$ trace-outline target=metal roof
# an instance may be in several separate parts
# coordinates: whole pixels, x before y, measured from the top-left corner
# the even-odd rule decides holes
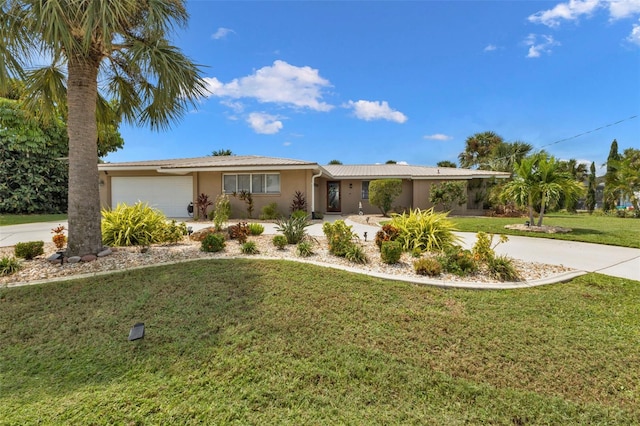
[[[337,178],[365,179],[386,178],[417,179],[465,179],[495,177],[498,178],[506,178],[510,176],[510,173],[456,168],[421,166],[402,164],[374,164],[372,165],[326,165],[321,167],[332,177]]]

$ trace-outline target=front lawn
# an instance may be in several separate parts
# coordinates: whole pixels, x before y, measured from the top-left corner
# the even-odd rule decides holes
[[[515,291],[446,290],[390,281],[287,261],[235,260],[208,260],[130,271],[87,279],[0,290],[0,423],[15,424],[429,424],[640,424],[640,322],[640,282],[589,274],[570,283]],[[146,324],[146,338],[136,342],[126,341],[130,327],[139,320]]]
[[[5,214],[0,214],[0,226],[13,225],[29,223],[45,222],[62,221],[67,220],[67,214],[35,214],[27,215]]]
[[[626,218],[620,218],[612,216],[604,216],[590,215],[585,213],[573,214],[552,213],[544,216],[543,225],[557,226],[570,228],[574,231],[567,234],[544,234],[532,232],[527,232],[505,229],[504,225],[515,224],[523,224],[528,218],[465,217],[451,217],[459,231],[470,232],[477,232],[482,231],[490,233],[558,239],[621,246],[635,248],[640,248],[640,219]]]

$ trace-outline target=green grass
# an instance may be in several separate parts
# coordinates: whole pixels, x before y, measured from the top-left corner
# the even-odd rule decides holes
[[[523,224],[528,218],[461,217],[449,217],[456,225],[457,230],[467,232],[476,232],[483,231],[488,233],[527,236],[585,242],[636,248],[640,248],[640,219],[621,218],[610,216],[600,216],[584,214],[567,214],[553,213],[544,216],[543,225],[556,226],[571,228],[572,232],[565,234],[546,234],[505,229],[504,226],[510,224]]]
[[[0,226],[13,225],[29,223],[45,222],[67,220],[67,214],[40,214],[24,215],[4,214],[0,214]]]
[[[566,284],[514,291],[446,290],[384,280],[292,262],[251,260],[209,260],[124,272],[68,282],[0,290],[0,424],[406,424],[640,424],[640,282],[589,274]],[[146,323],[146,338],[136,342],[126,341],[130,327],[139,320]]]

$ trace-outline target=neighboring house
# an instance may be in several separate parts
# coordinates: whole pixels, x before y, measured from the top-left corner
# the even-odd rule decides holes
[[[162,211],[169,217],[187,217],[188,204],[196,202],[199,194],[206,193],[213,202],[220,193],[229,194],[232,205],[232,217],[246,217],[246,204],[231,195],[244,190],[251,192],[254,202],[254,217],[258,217],[263,206],[276,202],[282,214],[287,214],[296,192],[300,191],[306,197],[309,213],[320,214],[358,214],[360,207],[365,214],[379,213],[379,209],[369,204],[368,186],[373,179],[396,178],[403,180],[403,192],[394,202],[396,208],[430,208],[429,195],[431,185],[447,180],[467,180],[468,201],[465,205],[454,208],[453,214],[482,214],[481,197],[476,195],[484,189],[487,180],[493,178],[509,178],[508,173],[452,168],[427,167],[397,164],[363,165],[322,165],[308,161],[258,156],[209,156],[198,158],[99,164],[101,205],[105,208],[115,207],[119,203],[133,204],[140,200]]]

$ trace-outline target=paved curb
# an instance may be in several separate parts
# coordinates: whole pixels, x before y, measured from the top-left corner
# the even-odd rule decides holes
[[[205,260],[225,260],[248,259],[271,260],[280,260],[311,264],[317,266],[335,269],[378,278],[420,285],[425,285],[443,288],[453,288],[483,290],[510,290],[528,288],[566,282],[589,272],[583,271],[571,271],[536,280],[517,282],[488,283],[478,282],[449,281],[426,278],[387,274],[375,272],[364,272],[360,269],[341,265],[337,265],[297,258],[285,259],[276,257],[260,256],[235,256],[212,258],[198,258],[147,265],[143,265],[124,269],[96,272],[24,282],[11,283],[0,287],[1,288],[12,288],[68,281],[96,277],[141,269]]]

